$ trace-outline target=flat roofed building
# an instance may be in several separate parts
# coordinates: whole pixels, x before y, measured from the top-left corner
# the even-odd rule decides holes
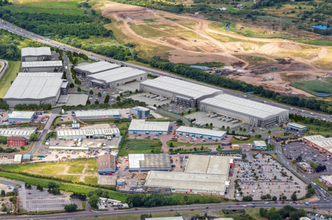
[[[27,122],[31,122],[32,120],[35,116],[35,112],[27,111],[13,111],[13,112],[9,114],[8,119],[9,122],[20,122],[22,121]]]
[[[106,155],[102,155],[98,156],[98,171],[99,175],[110,175],[116,171],[115,156],[110,154],[104,154]]]
[[[34,61],[32,62],[22,62],[22,72],[62,72],[63,70],[63,68],[62,61]]]
[[[120,114],[118,110],[108,109],[110,110],[97,110],[79,111],[75,111],[75,117],[80,120],[98,120],[109,119],[120,118]]]
[[[154,171],[150,171],[147,176],[145,186],[150,187],[170,188],[173,193],[201,194],[224,195],[228,184],[227,177],[226,175],[204,174],[191,173],[183,172],[172,172]]]
[[[87,151],[90,149],[87,147],[66,147],[56,146],[52,146],[48,148],[51,150],[62,151],[62,150],[75,151]]]
[[[36,61],[40,61],[51,60],[52,56],[51,52],[50,47],[27,47],[21,49],[21,61],[23,62]]]
[[[129,161],[129,171],[134,172],[145,172],[153,170],[162,171],[170,171],[171,169],[171,165],[170,158],[169,154],[130,154],[128,155]]]
[[[254,148],[257,149],[266,149],[267,147],[266,142],[264,141],[254,141]]]
[[[318,149],[323,152],[326,153],[331,154],[332,152],[332,137],[326,138],[324,136],[320,135],[313,135],[311,136],[304,136],[303,139],[307,144],[308,145],[314,148]]]
[[[24,154],[23,157],[23,161],[26,161],[27,162],[31,160],[31,155],[29,154]]]
[[[38,104],[36,105],[45,104],[51,104],[52,106],[56,104],[61,94],[61,87],[64,80],[61,78],[63,73],[19,73],[18,75],[8,90],[3,99],[11,108],[18,104]]]
[[[288,110],[261,103],[238,97],[225,94],[223,94],[211,98],[207,98],[201,101],[200,110],[207,112],[212,112],[221,115],[240,120],[245,123],[258,127],[269,127],[274,126],[278,123],[283,123],[288,121],[289,117],[289,112]]]
[[[330,186],[332,185],[332,176],[330,175],[324,175],[319,177],[320,181],[324,183],[325,185]]]
[[[168,132],[169,126],[169,122],[160,122],[150,121],[146,121],[143,119],[133,119],[131,122],[131,123],[128,130],[129,134],[155,134],[166,135]]]
[[[74,139],[85,138],[90,139],[107,138],[118,137],[120,136],[120,132],[118,128],[114,128],[108,127],[110,128],[90,128],[70,129],[61,129],[56,131],[59,139],[70,139],[70,140]]]
[[[140,87],[141,92],[151,93],[165,97],[173,101],[177,104],[190,107],[196,107],[199,105],[200,101],[208,97],[211,97],[215,95],[222,94],[222,90],[215,89],[210,87],[197,84],[192,82],[188,82],[183,80],[176,79],[169,77],[158,77],[158,78],[141,82]]]
[[[189,160],[185,170],[186,173],[208,174],[213,174],[224,175],[228,176],[229,172],[230,164],[230,157],[220,156],[200,155],[196,155],[192,154],[189,156]]]
[[[303,133],[307,131],[307,127],[303,125],[298,124],[293,122],[291,122],[287,124],[287,128],[286,129],[290,131],[297,131]]]
[[[196,137],[210,139],[221,140],[226,136],[226,132],[222,131],[206,129],[199,128],[193,127],[183,126],[181,126],[175,130],[178,135],[187,135],[192,137]]]
[[[133,82],[140,81],[147,79],[147,73],[144,71],[127,67],[120,67],[122,68],[118,68],[90,75],[87,76],[87,81],[89,81],[90,85],[91,86],[96,87],[100,87],[106,89],[110,87],[114,87],[126,84]]]
[[[149,114],[150,116],[150,109],[144,107],[138,106],[136,107],[134,107],[130,109],[130,113],[133,115],[137,116],[139,119],[144,118],[146,118]]]
[[[15,155],[14,159],[14,163],[20,164],[21,162],[22,164],[22,155],[18,154],[19,155]]]
[[[0,136],[10,137],[14,136],[15,137],[23,137],[27,139],[29,139],[32,133],[33,134],[36,130],[38,128],[29,127],[31,128],[0,128]]]
[[[115,69],[120,67],[121,66],[117,64],[113,64],[105,61],[99,61],[101,62],[89,63],[84,63],[77,65],[79,66],[74,67],[75,72],[82,75],[83,76],[94,74],[105,71]]]

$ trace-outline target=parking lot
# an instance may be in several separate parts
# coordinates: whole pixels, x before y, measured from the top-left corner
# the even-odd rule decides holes
[[[128,97],[129,98],[143,102],[144,102],[148,105],[151,106],[155,106],[153,105],[159,106],[159,105],[161,106],[167,104],[171,102],[172,101],[168,99],[163,101],[156,100],[155,98],[151,98],[145,97],[144,96],[145,93],[141,93],[137,94],[134,94]]]
[[[191,110],[191,108],[175,104],[176,103],[170,103],[170,104],[163,106],[163,108],[162,109],[166,111],[172,112],[176,114],[179,114],[183,112],[189,112],[187,111]]]
[[[234,167],[234,174],[231,180],[230,188],[226,198],[235,198],[241,201],[243,196],[252,196],[254,200],[260,200],[262,195],[270,194],[272,198],[275,195],[279,201],[280,196],[284,195],[288,200],[295,191],[298,199],[304,196],[306,192],[305,188],[306,184],[304,183],[281,165],[270,156],[268,155],[257,154],[256,156],[251,157],[251,155],[248,155],[248,163],[240,162],[235,162]],[[239,186],[235,189],[235,180],[238,180],[238,184]]]
[[[221,128],[224,126],[225,130],[227,127],[232,128],[242,125],[244,123],[239,122],[234,124],[230,122],[227,122],[220,120],[219,121],[217,117],[214,118],[208,117],[206,112],[198,111],[200,112],[197,112],[190,114],[186,116],[185,117],[189,119],[196,119],[196,121],[200,121],[205,122],[209,124],[212,123],[214,127]]]
[[[307,162],[307,163],[314,162],[318,164],[326,165],[328,171],[332,170],[328,168],[332,168],[332,164],[329,157],[325,154],[320,152],[319,150],[312,147],[308,146],[303,142],[291,142],[293,143],[288,143],[283,146],[285,156],[291,160],[296,159],[301,155],[302,159],[302,161]]]

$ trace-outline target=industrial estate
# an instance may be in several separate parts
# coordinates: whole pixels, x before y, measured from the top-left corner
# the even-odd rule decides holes
[[[46,12],[37,15],[40,21],[47,20],[44,16],[50,16],[64,29],[55,36],[51,30],[35,28],[35,22],[23,27],[16,19],[32,20],[23,10],[31,10],[30,6],[17,7],[17,3],[0,0],[0,18],[0,58],[4,56],[1,48],[5,48],[7,56],[14,54],[15,60],[0,60],[0,189],[1,198],[0,218],[13,219],[18,218],[29,219],[115,219],[188,220],[200,219],[229,220],[331,220],[332,202],[332,165],[329,161],[332,155],[332,119],[328,95],[321,100],[291,93],[279,93],[278,89],[268,90],[269,82],[246,84],[246,78],[256,74],[260,81],[273,81],[275,78],[261,80],[257,69],[251,69],[262,61],[253,58],[250,62],[237,51],[246,48],[238,43],[229,53],[231,45],[224,46],[226,39],[218,35],[216,27],[207,25],[208,32],[197,30],[197,38],[191,44],[182,42],[175,51],[169,50],[176,41],[188,41],[191,28],[200,20],[207,19],[218,20],[211,11],[211,17],[200,14],[201,10],[196,8],[197,1],[192,3],[173,1],[175,8],[192,4],[194,12],[188,12],[193,24],[180,22],[180,14],[177,18],[165,17],[171,14],[153,9],[154,2],[149,2],[139,15],[148,26],[139,23],[133,13],[138,9],[134,6],[124,13],[108,7],[120,7],[120,3],[101,1],[85,1],[77,3],[80,9],[71,9],[56,17]],[[107,26],[121,25],[124,36],[145,35],[153,29],[164,32],[165,37],[156,37],[161,33],[155,33],[150,45],[156,55],[149,60],[142,59],[142,44],[147,36],[136,42],[118,43],[119,33],[107,30]],[[279,58],[278,65],[290,66],[296,62],[306,63],[311,67],[311,62],[302,57],[297,60]],[[188,37],[180,40],[174,34],[175,26],[186,29]],[[202,62],[186,64],[185,56],[198,58],[197,53],[202,54]],[[260,67],[260,71],[269,73],[276,72],[275,67],[264,64]],[[172,23],[173,29],[158,29],[162,19]],[[236,12],[249,6],[247,2],[233,3]],[[320,59],[331,51],[328,47],[312,59]],[[229,57],[227,63],[215,62],[217,56]],[[6,49],[2,42],[11,38],[14,44]],[[82,25],[79,29],[72,16],[82,19]],[[248,14],[246,20],[267,12],[263,10],[257,14]],[[219,13],[232,9],[227,7],[217,7]],[[185,62],[169,62],[176,56]],[[216,57],[206,62],[206,53]],[[57,7],[69,4],[56,1]],[[328,75],[320,71],[316,78]],[[36,7],[52,9],[38,3]],[[325,89],[314,91],[323,94],[327,90]],[[273,3],[261,1],[262,6]],[[250,48],[251,53],[262,50]],[[66,37],[75,33],[75,38]],[[228,22],[226,32],[232,24]],[[209,3],[202,1],[202,7]],[[78,14],[84,9],[84,16]],[[192,46],[196,48],[194,57]],[[154,48],[155,43],[162,47]],[[83,25],[87,33],[82,32]],[[133,31],[128,31],[128,24]],[[21,43],[25,39],[29,42]]]

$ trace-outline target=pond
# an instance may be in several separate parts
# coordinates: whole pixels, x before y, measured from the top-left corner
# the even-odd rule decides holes
[[[324,30],[328,29],[330,28],[325,25],[316,25],[312,26],[312,27]]]
[[[204,70],[211,70],[211,68],[210,67],[202,66],[192,65],[189,67],[191,67]]]
[[[319,96],[329,96],[331,94],[327,93],[321,92],[317,92],[315,93]]]

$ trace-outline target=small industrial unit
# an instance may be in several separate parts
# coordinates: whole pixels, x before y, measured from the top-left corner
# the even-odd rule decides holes
[[[98,162],[97,160],[98,166],[98,174],[101,175],[111,175],[116,172],[116,165],[115,160],[116,160],[114,155],[110,154],[104,154],[106,155],[102,155],[98,156]]]
[[[8,121],[9,122],[24,122],[28,123],[32,121],[36,115],[36,113],[31,111],[13,111],[13,112],[9,114]]]
[[[80,111],[76,111],[74,112],[76,119],[81,120],[103,120],[119,118],[121,117],[119,111],[110,109],[111,110],[96,110]]]
[[[21,51],[21,61],[23,62],[40,61],[44,61],[51,60],[52,55],[49,47],[29,47],[25,48],[22,48]]]
[[[138,106],[136,107],[134,107],[130,109],[130,113],[140,119],[143,119],[150,115],[150,109],[144,107]]]
[[[22,62],[22,72],[62,72],[63,70],[63,68],[62,61],[34,61],[32,62]]]
[[[170,171],[171,169],[170,155],[168,154],[130,154],[128,155],[129,161],[129,171],[132,172],[145,172],[153,170],[162,171]]]
[[[226,132],[217,130],[204,129],[200,128],[184,126],[180,126],[177,130],[176,128],[176,134],[181,135],[185,135],[187,136],[200,138],[211,139],[219,141],[223,139],[226,135]]]
[[[288,123],[286,129],[289,131],[295,131],[299,132],[304,133],[307,131],[307,127],[303,125],[298,124],[293,122],[289,122],[291,123]]]
[[[167,135],[170,123],[168,122],[162,122],[146,121],[143,119],[133,119],[131,122],[131,123],[128,130],[129,134],[148,134],[153,135],[151,134],[160,135]]]
[[[60,140],[65,139],[65,140],[80,139],[80,138],[85,139],[95,139],[108,138],[119,137],[120,133],[119,129],[115,127],[116,128],[90,128],[70,129],[65,129],[57,130],[57,135]]]
[[[9,89],[5,95],[3,99],[11,108],[18,104],[38,104],[36,105],[45,104],[51,104],[52,106],[56,105],[60,95],[67,95],[69,87],[67,80],[62,79],[63,73],[54,73],[40,72],[38,73],[19,73],[11,85]]]
[[[94,63],[84,63],[77,65],[79,66],[74,67],[74,69],[76,73],[85,77],[89,75],[94,74],[105,71],[115,69],[120,67],[120,65],[114,64],[108,62],[102,61]]]
[[[0,136],[11,137],[23,137],[27,139],[30,139],[31,134],[35,133],[37,129],[37,128],[30,127],[28,128],[0,128]]]
[[[257,149],[267,149],[267,146],[265,141],[254,141],[253,144],[254,144],[254,148]]]

